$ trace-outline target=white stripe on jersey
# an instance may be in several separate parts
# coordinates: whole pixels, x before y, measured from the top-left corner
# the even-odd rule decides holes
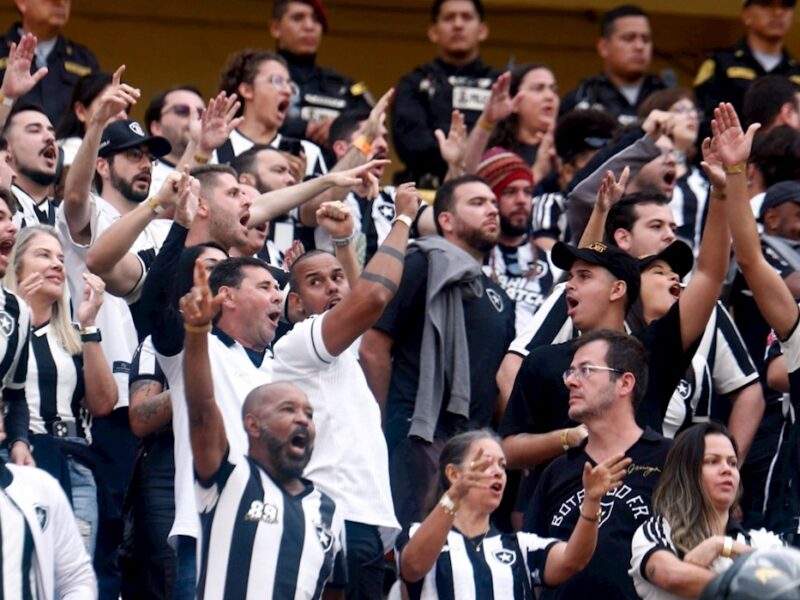
[[[476,600],[476,592],[474,582],[474,570],[467,551],[465,537],[457,532],[451,531],[448,535],[447,542],[449,549],[450,562],[452,566],[454,598],[461,600]],[[432,582],[435,593],[436,587],[435,575]],[[432,596],[433,599],[439,596]]]
[[[74,358],[64,348],[48,323],[34,330],[31,336],[28,364],[28,377],[26,383],[26,398],[30,412],[30,430],[37,434],[47,434],[42,403],[51,401],[55,393],[57,420],[76,423],[83,431],[83,436],[91,441],[89,429],[91,425],[88,412],[81,409],[78,403],[83,399],[74,397],[80,379],[84,375],[78,372]],[[80,417],[76,420],[75,411]],[[47,415],[51,420],[53,415]],[[76,406],[72,405],[76,399]]]
[[[198,599],[212,600],[233,594],[238,598],[251,599],[272,597],[301,600],[316,599],[322,592],[320,581],[332,578],[335,559],[342,549],[343,522],[331,499],[309,483],[307,490],[297,496],[289,496],[259,467],[242,455],[227,457],[207,488],[197,481],[195,487],[198,507],[203,525],[200,542],[201,556],[199,567]]]
[[[514,551],[511,555],[503,546],[502,536],[494,536],[483,540],[483,552],[492,575],[492,582],[493,594],[495,599],[505,598],[510,599],[514,599],[514,584],[513,573],[510,567],[510,563],[504,562],[505,557],[514,557],[508,559],[515,561],[519,558]]]

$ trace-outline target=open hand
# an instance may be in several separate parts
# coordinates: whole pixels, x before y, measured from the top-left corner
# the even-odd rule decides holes
[[[386,116],[386,111],[394,96],[394,88],[390,88],[377,102],[370,112],[364,131],[364,135],[371,143],[380,133],[381,129],[385,122]]]
[[[718,107],[714,109],[714,118],[711,123],[711,127],[713,135],[712,144],[718,153],[723,165],[730,167],[744,162],[749,158],[754,135],[762,125],[756,123],[752,124],[745,133],[742,129],[736,111],[730,103],[721,103]]]
[[[491,88],[491,95],[484,108],[482,117],[485,122],[491,125],[495,125],[500,121],[510,116],[515,108],[515,103],[510,94],[510,89],[511,73],[508,71],[499,76],[493,84]]]
[[[463,114],[455,109],[452,113],[450,129],[446,137],[442,129],[437,129],[434,133],[439,146],[441,156],[451,168],[461,169],[466,151],[467,131]]]
[[[232,131],[243,121],[244,117],[235,117],[241,106],[236,94],[227,95],[223,90],[217,96],[210,99],[207,106],[200,119],[190,125],[190,135],[196,140],[198,152],[202,155],[208,157],[229,138]]]
[[[633,462],[623,454],[619,453],[600,463],[594,469],[589,462],[585,462],[583,474],[583,482],[586,498],[593,501],[599,501],[605,494],[619,486],[627,471],[627,467]]]
[[[490,476],[486,474],[487,469],[492,465],[492,456],[483,456],[483,448],[479,448],[471,459],[460,469],[458,477],[447,492],[453,501],[457,502],[464,498],[472,488],[488,488],[490,484]]]
[[[602,179],[598,189],[596,202],[598,209],[603,212],[608,212],[612,206],[618,202],[623,195],[630,175],[630,168],[626,165],[621,174],[619,180],[616,179],[613,172],[608,170]]]
[[[6,68],[2,83],[0,87],[0,93],[7,98],[15,100],[29,92],[48,72],[47,67],[42,67],[32,74],[30,70],[35,54],[35,50],[37,43],[37,39],[32,33],[26,33],[21,38],[19,44],[12,43],[9,49]]]

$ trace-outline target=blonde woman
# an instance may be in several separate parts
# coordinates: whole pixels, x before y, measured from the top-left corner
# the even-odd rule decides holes
[[[679,598],[697,598],[708,583],[718,574],[728,569],[736,556],[760,548],[782,545],[778,537],[765,531],[747,532],[731,517],[731,510],[740,495],[740,478],[736,442],[723,424],[711,422],[693,426],[678,436],[669,452],[652,501],[654,516],[640,526],[632,540],[631,576],[638,594],[646,600],[671,600]]]
[[[36,464],[58,479],[72,503],[80,531],[88,550],[92,555],[98,522],[97,493],[89,453],[91,417],[109,414],[117,401],[117,388],[100,344],[101,335],[94,323],[103,301],[104,284],[97,276],[85,274],[86,287],[82,299],[76,299],[79,330],[71,323],[62,244],[54,228],[42,225],[25,227],[18,234],[10,256],[11,267],[4,278],[6,287],[21,296],[30,307],[32,327],[26,385],[26,397],[30,415],[30,438],[34,449],[33,454]]]

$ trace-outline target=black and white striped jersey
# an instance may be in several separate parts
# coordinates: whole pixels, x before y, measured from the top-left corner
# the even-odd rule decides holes
[[[4,287],[0,285],[0,381],[2,379],[3,399],[6,404],[5,428],[9,446],[18,439],[27,440],[29,416],[25,396],[25,385],[28,368],[28,362],[30,327],[30,311],[25,303]]]
[[[343,548],[343,520],[333,500],[305,479],[305,490],[296,496],[289,495],[253,460],[243,455],[230,453],[223,460],[217,473],[208,481],[196,481],[195,489],[202,530],[201,534],[197,594],[198,600],[214,600],[219,598],[254,599],[319,599],[327,584],[342,586],[346,581],[346,569]]]
[[[485,537],[468,538],[454,527],[448,534],[447,539],[432,570],[420,582],[406,583],[410,600],[534,600],[533,588],[542,584],[543,573],[549,551],[559,540],[552,538],[544,538],[531,533],[502,534],[492,527]],[[406,541],[415,534],[420,525],[416,523],[409,528],[410,537],[401,541]]]

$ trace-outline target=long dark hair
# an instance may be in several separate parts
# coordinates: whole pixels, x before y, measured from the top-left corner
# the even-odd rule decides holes
[[[491,148],[496,146],[500,146],[518,154],[524,149],[522,143],[518,140],[519,121],[519,117],[517,113],[513,113],[498,123],[487,144],[487,148]],[[523,80],[529,72],[539,69],[544,69],[551,70],[547,66],[541,63],[528,63],[515,67],[511,72],[511,79],[509,92],[512,98],[516,96]]]
[[[705,440],[708,435],[723,435],[729,439],[737,456],[739,455],[737,443],[725,426],[715,421],[692,426],[677,436],[667,456],[661,476],[653,494],[652,504],[654,511],[670,524],[672,540],[680,558],[703,541],[716,533],[712,526],[714,509],[702,486],[702,474],[705,452]],[[737,501],[741,493],[741,485],[737,494]]]

